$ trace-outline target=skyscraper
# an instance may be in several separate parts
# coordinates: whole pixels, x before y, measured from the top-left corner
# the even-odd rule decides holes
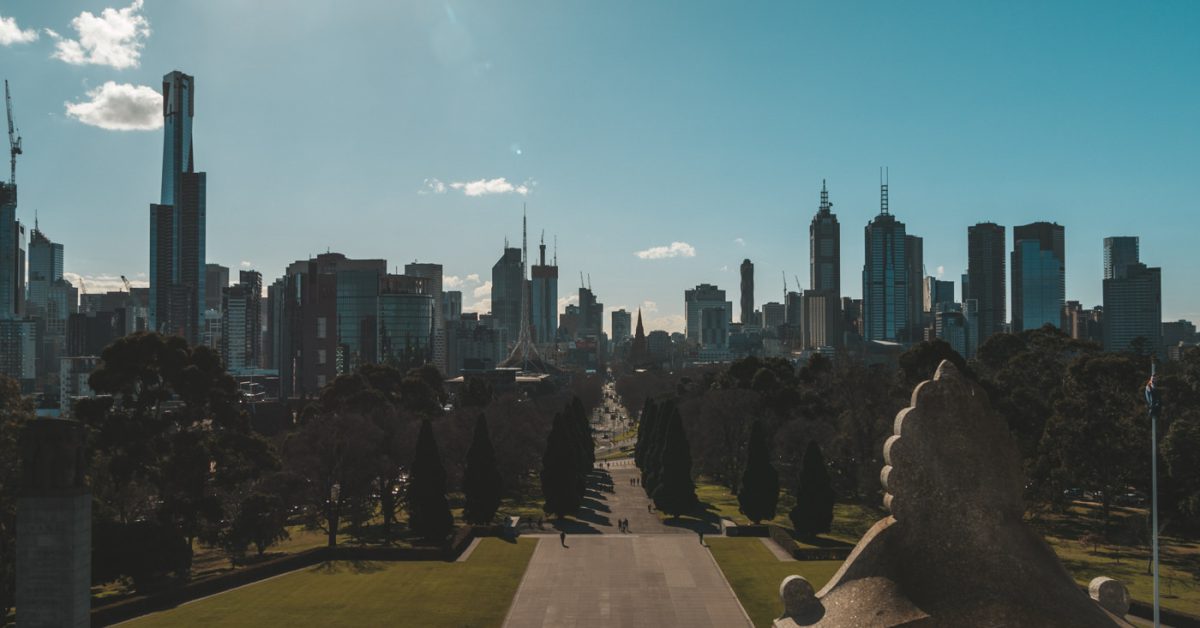
[[[689,342],[700,343],[702,339],[702,313],[704,309],[722,308],[727,317],[731,317],[733,309],[731,302],[727,301],[725,291],[712,284],[700,284],[693,289],[685,290],[685,323],[686,337]]]
[[[221,350],[227,369],[232,371],[237,370],[259,368],[262,351],[261,319],[262,311],[261,299],[262,283],[261,274],[255,271],[239,271],[239,283],[232,286],[222,288],[221,321]]]
[[[405,274],[410,276],[426,278],[428,287],[434,299],[432,342],[432,359],[434,363],[443,374],[447,372],[448,367],[447,358],[447,344],[445,320],[442,315],[443,309],[443,268],[441,264],[431,263],[419,263],[415,262],[405,265]]]
[[[1159,355],[1163,353],[1162,332],[1162,307],[1161,268],[1149,267],[1139,261],[1137,255],[1137,238],[1105,238],[1105,277],[1103,281],[1103,347],[1109,351],[1128,351],[1139,342],[1150,355]]]
[[[906,249],[907,243],[905,225],[888,212],[888,186],[884,182],[881,186],[881,211],[865,228],[865,260],[862,277],[863,285],[863,297],[862,314],[864,339],[869,340],[900,341],[905,339],[909,328],[909,263]]]
[[[1039,328],[1046,324],[1061,326],[1061,315],[1065,302],[1065,247],[1064,228],[1054,223],[1036,222],[1031,224],[1014,227],[1014,248],[1011,256],[1012,272],[1012,328],[1014,332]],[[972,278],[972,292],[976,289]]]
[[[0,180],[0,320],[18,318],[23,314],[25,268],[24,267],[24,228],[16,218],[17,198],[17,186]]]
[[[623,341],[631,337],[631,313],[622,308],[611,312],[611,321],[612,343],[614,347],[619,345]]]
[[[760,322],[755,320],[754,311],[754,264],[748,259],[744,259],[740,267],[740,276],[741,280],[740,287],[740,324],[745,325],[749,324],[756,325],[760,325]]]
[[[531,318],[533,329],[533,340],[538,344],[546,344],[554,342],[557,330],[557,305],[558,270],[556,256],[552,264],[547,264],[546,255],[546,246],[543,238],[539,246],[539,263],[531,265]]]
[[[978,305],[979,328],[978,333],[981,343],[994,334],[1002,331],[1007,320],[1006,301],[1005,230],[1003,226],[988,222],[968,227],[968,270],[961,290],[963,300],[974,299]]]
[[[508,247],[507,242],[502,255],[492,268],[491,311],[503,332],[504,343],[506,347],[515,342],[519,335],[520,328],[522,285],[524,281],[521,248]]]
[[[223,301],[224,289],[230,285],[230,268],[219,264],[205,264],[205,310],[221,310]]]
[[[840,227],[836,215],[831,211],[832,205],[829,201],[827,189],[823,179],[819,207],[810,224],[810,286],[812,290],[832,293],[837,300],[841,299],[840,268]]]
[[[1126,267],[1139,262],[1139,238],[1135,236],[1117,236],[1115,237],[1105,237],[1104,242],[1104,274],[1103,279],[1112,279],[1124,276]]]
[[[150,205],[150,327],[155,330],[184,336],[190,343],[198,343],[205,305],[206,195],[206,172],[195,172],[192,133],[194,110],[194,77],[175,71],[163,76],[164,144],[160,203]]]
[[[923,309],[923,284],[924,274],[923,251],[923,238],[912,235],[905,235],[905,253],[907,272],[907,285],[908,293],[906,299],[908,305],[907,316],[907,330],[903,338],[906,342],[915,343],[923,340],[923,329],[925,324]]]
[[[62,244],[53,242],[35,226],[31,233],[29,244],[28,293],[27,309],[30,315],[41,318],[46,316],[51,287],[55,282],[63,279],[64,248]]]
[[[579,338],[585,338],[589,336],[599,337],[602,333],[603,311],[603,304],[598,302],[590,287],[581,286],[578,293],[580,320],[577,334]]]

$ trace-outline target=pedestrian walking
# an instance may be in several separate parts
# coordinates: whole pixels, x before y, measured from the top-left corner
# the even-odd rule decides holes
[[[566,534],[565,530],[561,531],[560,532],[560,542],[562,547],[567,547],[565,543]]]
[[[704,540],[704,534],[703,530],[698,530],[700,544],[703,546],[705,545]]]
[[[652,504],[648,503],[647,506],[647,511],[652,514]]]

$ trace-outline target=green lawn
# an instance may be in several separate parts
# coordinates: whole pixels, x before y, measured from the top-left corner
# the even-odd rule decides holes
[[[770,627],[783,610],[778,593],[780,582],[789,575],[802,575],[818,590],[828,581],[841,565],[843,561],[780,561],[766,548],[758,538],[713,538],[706,540],[721,569],[755,626]]]
[[[409,562],[338,562],[319,565],[135,620],[128,625],[142,627],[187,625],[208,626],[285,626],[292,628],[335,625],[453,627],[501,626],[536,544],[536,539],[521,539],[515,544],[485,537],[466,562],[417,561]]]
[[[840,503],[834,506],[834,519],[831,532],[822,536],[855,545],[859,539],[873,524],[885,515],[881,510],[876,510],[856,504]],[[728,519],[739,525],[747,525],[751,522],[740,513],[737,498],[724,486],[707,482],[702,478],[696,482],[696,493],[700,502],[707,505],[709,511],[724,519]],[[789,529],[793,526],[787,514],[795,504],[793,496],[781,492],[777,510],[777,515],[771,522]]]

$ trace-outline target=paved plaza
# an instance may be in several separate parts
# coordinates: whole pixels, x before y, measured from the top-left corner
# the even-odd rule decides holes
[[[514,627],[654,626],[731,627],[750,625],[748,619],[708,550],[701,545],[695,522],[684,525],[665,525],[646,507],[649,503],[642,488],[629,484],[639,474],[633,466],[620,464],[600,469],[602,481],[593,484],[578,523],[563,526],[568,532],[565,549],[556,535],[542,535],[515,598],[505,626]],[[618,531],[617,520],[629,519],[629,534]],[[717,533],[714,525],[706,533]]]

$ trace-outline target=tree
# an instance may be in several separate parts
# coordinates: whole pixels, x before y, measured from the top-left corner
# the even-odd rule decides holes
[[[140,521],[131,523],[101,522],[93,530],[92,583],[105,583],[122,576],[130,577],[137,591],[145,593],[161,589],[168,583],[168,576],[185,574],[192,564],[192,552],[184,537],[174,525],[168,522],[152,521]]]
[[[282,494],[256,487],[229,509],[234,513],[229,526],[221,539],[221,546],[235,561],[243,557],[247,546],[252,544],[255,548],[257,555],[261,557],[269,546],[290,537],[287,528],[287,507]]]
[[[471,446],[467,453],[467,466],[463,481],[463,489],[465,496],[463,518],[469,523],[479,525],[491,523],[501,502],[502,483],[489,433],[485,415],[480,414],[477,419]]]
[[[692,512],[698,504],[693,480],[691,475],[692,467],[690,448],[678,408],[672,405],[667,419],[663,450],[661,458],[661,470],[658,483],[653,493],[653,498],[656,508],[674,517]]]
[[[831,484],[824,457],[818,444],[811,440],[806,449],[802,465],[802,476],[797,495],[796,505],[789,514],[796,534],[802,538],[810,538],[822,533],[829,532],[831,527],[835,497]]]
[[[225,371],[219,355],[205,346],[189,347],[183,338],[152,333],[138,333],[120,338],[102,351],[100,366],[90,375],[89,384],[101,397],[76,404],[75,415],[90,428],[93,490],[101,507],[93,513],[98,521],[115,515],[109,504],[122,504],[130,487],[149,492],[150,502],[158,506],[151,515],[164,523],[160,530],[182,532],[189,547],[198,535],[229,520],[223,511],[224,495],[264,472],[279,468],[273,448],[252,432],[233,379]]]
[[[356,499],[369,494],[381,467],[377,454],[381,431],[371,421],[357,413],[319,413],[314,410],[305,412],[306,417],[298,430],[289,436],[285,443],[285,468],[300,479],[303,488],[298,497],[306,505],[309,518],[320,525],[327,533],[329,547],[335,546],[343,507],[352,504]]]
[[[446,496],[445,472],[429,418],[422,421],[416,445],[406,496],[406,503],[409,515],[409,527],[417,535],[428,540],[442,540],[448,535],[453,527],[453,519]]]
[[[653,432],[658,410],[657,405],[651,397],[646,397],[639,417],[637,429],[637,441],[634,448],[634,455],[635,465],[644,472],[645,453],[652,440],[651,433]]]
[[[775,518],[779,489],[778,473],[771,463],[765,435],[761,421],[757,421],[752,425],[746,456],[746,467],[742,477],[741,489],[738,494],[739,511],[756,524]]]
[[[541,474],[541,483],[544,502],[543,511],[560,519],[576,512],[582,503],[582,495],[576,482],[578,466],[575,457],[575,451],[577,444],[572,435],[571,420],[563,411],[555,415],[551,430],[547,438]]]
[[[663,465],[663,454],[666,444],[668,427],[672,416],[679,414],[676,402],[672,400],[666,400],[661,403],[650,436],[642,469],[642,486],[647,496],[652,497],[661,477]]]
[[[15,546],[17,500],[21,478],[19,442],[21,430],[26,422],[34,418],[33,401],[21,395],[19,384],[8,376],[0,375],[0,618],[6,617],[15,604]]]
[[[1054,485],[1055,492],[1074,486],[1100,491],[1104,533],[1108,535],[1112,498],[1136,482],[1141,490],[1148,490],[1149,467],[1144,444],[1149,441],[1149,425],[1146,419],[1142,390],[1150,365],[1128,354],[1083,354],[1068,366],[1061,397],[1055,405],[1055,413],[1047,423],[1040,449],[1042,466],[1050,470],[1050,477],[1068,485]]]

